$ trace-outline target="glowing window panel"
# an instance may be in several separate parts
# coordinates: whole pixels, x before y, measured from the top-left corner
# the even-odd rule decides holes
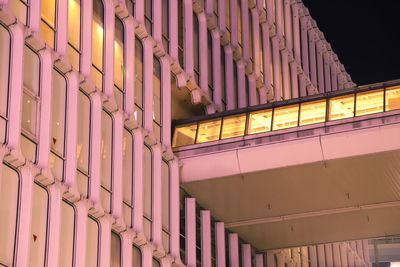
[[[214,141],[219,139],[221,124],[221,119],[219,118],[202,122],[199,125],[197,140],[197,143],[202,143],[207,142]]]
[[[221,138],[223,139],[236,137],[244,135],[246,122],[246,114],[238,114],[240,115],[236,115],[224,117],[223,121],[223,125]]]
[[[319,101],[314,101],[310,102],[302,103],[300,107],[300,116],[299,125],[301,126],[318,123],[324,122],[326,117],[326,100],[317,100]]]
[[[354,116],[354,101],[355,99],[354,94],[350,94],[352,95],[338,96],[340,97],[331,98],[329,104],[329,120],[331,121],[340,119],[349,118]]]
[[[192,124],[178,126],[175,128],[173,141],[172,144],[173,147],[185,146],[186,145],[191,145],[195,143],[195,139],[197,127],[197,126],[196,122]]]
[[[270,110],[263,110],[252,112],[249,115],[248,130],[248,134],[253,134],[271,131],[272,113],[272,109],[268,109]]]
[[[384,90],[382,89],[377,89],[379,90],[375,90],[361,93],[357,93],[356,98],[356,116],[360,116],[365,115],[381,112],[383,112],[383,104]]]
[[[399,109],[400,109],[400,86],[396,86],[396,87],[387,88],[386,90],[385,101],[385,110],[388,111]]]
[[[298,125],[298,117],[299,105],[295,104],[297,105],[292,105],[276,108],[274,110],[273,126],[273,130],[277,130],[295,127]]]

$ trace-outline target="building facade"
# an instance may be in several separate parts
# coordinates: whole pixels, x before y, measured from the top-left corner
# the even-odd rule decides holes
[[[259,252],[211,217],[213,211],[200,208],[193,198],[180,191],[180,161],[171,150],[171,121],[205,113],[212,113],[351,87],[353,83],[301,1],[275,0],[125,0],[0,0],[0,138],[1,142],[0,157],[0,266],[268,266],[303,261],[301,267],[313,263],[317,251],[320,259],[329,259],[328,266],[340,255],[355,255],[357,266],[369,263],[364,242],[325,244],[325,250],[313,247],[269,252]]]

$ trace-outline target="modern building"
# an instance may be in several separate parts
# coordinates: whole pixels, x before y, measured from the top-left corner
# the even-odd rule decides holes
[[[212,152],[225,152],[244,140],[253,133],[258,134],[257,145],[277,134],[284,139],[300,127],[331,127],[334,132],[338,125],[328,122],[341,119],[342,125],[365,118],[360,115],[376,113],[368,122],[374,125],[388,121],[395,125],[400,96],[399,83],[393,82],[360,89],[356,87],[305,7],[300,0],[7,0],[0,0],[0,158],[0,266],[246,266],[370,266],[370,259],[367,239],[382,233],[373,231],[372,235],[344,235],[335,240],[324,235],[318,240],[300,239],[295,235],[278,236],[274,239],[265,239],[265,228],[236,226],[222,210],[235,211],[232,199],[242,201],[242,195],[214,185],[200,182],[236,174],[227,158],[204,158]],[[374,107],[361,109],[357,104],[358,89],[374,98]],[[383,148],[375,147],[362,153],[382,152]],[[284,160],[274,163],[278,167],[285,162],[288,166],[295,163]],[[333,102],[346,105],[332,111]],[[247,203],[249,192],[243,192],[243,203]],[[206,188],[215,198],[210,198],[202,188]],[[236,211],[246,214],[239,204]]]

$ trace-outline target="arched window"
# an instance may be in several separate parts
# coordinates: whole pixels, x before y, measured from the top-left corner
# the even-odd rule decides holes
[[[124,26],[121,20],[116,16],[115,19],[115,30],[114,53],[114,93],[118,104],[122,109],[124,102],[124,97],[123,97],[125,89],[124,86]]]
[[[135,118],[140,126],[144,125],[143,124],[143,114],[144,110],[143,95],[143,46],[141,41],[136,37],[135,40],[135,95]]]
[[[111,233],[111,245],[110,247],[111,251],[110,267],[120,267],[121,265],[121,240],[119,235],[113,231]]]
[[[169,252],[170,238],[170,171],[168,161],[167,163],[164,159],[162,162],[162,218],[162,240],[163,246],[166,252]]]
[[[91,106],[91,101],[88,95],[83,91],[79,89],[78,96],[78,112],[79,116],[77,116],[77,151],[76,149],[77,157],[77,177],[78,191],[82,196],[87,197],[89,188],[89,179],[90,175],[89,170],[89,153],[91,138],[90,140]]]
[[[17,216],[19,193],[20,176],[19,173],[4,162],[3,161],[0,183],[0,216],[1,220],[0,235],[0,266],[14,266],[13,259],[14,250],[16,238],[16,228]]]
[[[68,37],[67,54],[71,64],[75,70],[79,70],[80,68],[81,41],[81,4],[80,0],[68,0]]]
[[[60,233],[59,266],[65,267],[69,266],[73,266],[73,253],[74,243],[75,221],[75,210],[72,204],[65,200],[61,201],[61,218]]]
[[[12,12],[17,18],[20,22],[26,25],[28,25],[28,16],[29,0],[9,0],[9,5]]]
[[[197,15],[194,11],[193,14],[193,53],[194,73],[194,77],[197,84],[199,84],[200,68],[199,49],[200,45],[199,44],[199,23]]]
[[[147,31],[149,35],[152,35],[152,29],[154,21],[153,20],[153,0],[144,0],[144,10],[145,26]]]
[[[152,151],[148,146],[144,145],[143,154],[144,152],[143,159],[143,211],[144,217],[143,224],[144,232],[148,240],[152,239],[151,238],[152,213],[152,156]]]
[[[99,224],[97,220],[93,217],[89,215],[88,218],[87,225],[86,248],[85,259],[86,257],[86,262],[85,266],[90,267],[97,267],[98,265],[98,259],[99,255],[98,254],[100,238],[99,237]]]
[[[161,64],[158,58],[154,56],[153,65],[154,63],[153,70],[153,131],[157,139],[161,141],[161,136],[162,118],[161,114],[162,110],[162,103],[161,99],[162,95],[161,84]]]
[[[42,0],[41,3],[41,12],[40,31],[41,35],[46,43],[52,48],[54,49],[55,48],[55,44],[56,22],[56,11],[57,1],[55,0]]]
[[[36,151],[39,135],[39,122],[38,122],[40,111],[40,90],[39,81],[41,73],[40,72],[40,61],[38,55],[29,46],[25,45],[24,48],[23,81],[22,111],[21,126],[21,149],[24,156],[33,162],[36,160]]]
[[[114,126],[112,116],[110,113],[103,109],[102,113],[101,134],[101,188],[100,194],[101,198],[102,206],[106,212],[111,212],[112,185],[112,160],[113,134],[113,130]]]
[[[58,70],[54,68],[52,72],[53,77],[52,80],[53,85],[52,86],[51,116],[50,135],[50,145],[49,164],[52,171],[53,176],[60,181],[64,181],[64,176],[65,144],[66,114],[67,92],[67,83],[65,78]]]
[[[93,0],[93,10],[92,33],[92,77],[93,81],[97,88],[101,91],[103,86],[103,65],[104,31],[104,8],[102,0]]]
[[[169,44],[170,40],[169,29],[169,9],[170,5],[169,4],[169,0],[163,0],[162,3],[162,41],[165,52],[169,53]]]
[[[45,266],[46,249],[47,237],[47,231],[49,196],[47,190],[42,186],[35,182],[32,189],[31,213],[30,234],[29,261],[28,261],[31,266]]]
[[[9,87],[10,65],[10,56],[11,50],[10,46],[11,42],[10,34],[6,28],[0,23],[0,49],[3,53],[0,53],[0,63],[2,67],[0,69],[0,143],[5,143],[6,139],[6,132],[8,117],[8,101]]]

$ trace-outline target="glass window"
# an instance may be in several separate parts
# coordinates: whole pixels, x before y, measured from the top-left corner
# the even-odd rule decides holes
[[[115,20],[115,30],[114,53],[114,92],[118,106],[122,108],[123,104],[124,82],[124,27],[122,22],[116,15]]]
[[[66,103],[67,99],[66,92],[66,81],[63,75],[54,68],[52,72],[53,76],[52,83],[53,83],[52,90],[51,113],[50,138],[50,144],[49,165],[52,171],[53,176],[60,181],[63,180],[63,169],[65,154],[64,155],[65,145],[65,141],[64,143],[65,135]]]
[[[78,96],[78,112],[79,116],[77,116],[77,147],[76,151],[77,155],[77,165],[78,173],[77,178],[78,190],[83,196],[87,196],[88,189],[89,167],[90,132],[91,112],[91,106],[89,97],[79,89]]]
[[[221,139],[231,138],[234,137],[243,136],[245,131],[246,119],[246,114],[238,114],[240,115],[227,116],[223,118],[222,131]]]
[[[297,105],[293,105],[276,108],[274,109],[273,122],[273,130],[277,130],[284,129],[292,127],[296,127],[298,124],[298,119],[299,105],[295,104]]]
[[[64,200],[61,204],[61,214],[60,237],[59,261],[59,267],[66,267],[73,266],[73,259],[74,225],[74,221],[75,215],[73,206]]]
[[[263,110],[252,112],[249,115],[249,119],[248,124],[249,122],[248,130],[248,134],[254,134],[264,132],[271,131],[272,115],[272,109],[268,109],[270,110]]]
[[[167,162],[163,160],[162,163],[162,230],[163,228],[162,236],[162,240],[163,246],[167,253],[169,250],[169,241],[170,219],[170,179],[169,166]]]
[[[41,15],[40,28],[40,32],[44,40],[51,48],[55,48],[55,33],[56,29],[55,25],[56,17],[55,19],[56,13],[56,0],[42,0],[41,3]]]
[[[110,248],[111,252],[110,267],[117,267],[121,266],[121,240],[119,236],[119,235],[112,231],[111,236],[111,244]]]
[[[103,44],[104,34],[104,9],[103,5],[102,0],[93,0],[93,10],[92,33],[92,78],[94,83],[99,90],[102,90],[103,68],[103,50],[104,42]]]
[[[41,186],[34,182],[32,190],[31,213],[30,233],[29,262],[31,266],[45,266],[45,255],[47,235],[47,227],[48,205],[48,194],[46,190]]]
[[[161,129],[162,125],[161,114],[162,107],[161,96],[161,65],[159,59],[156,57],[154,57],[153,64],[153,123],[153,131],[157,139],[161,141]]]
[[[139,125],[143,126],[143,113],[144,109],[143,102],[143,46],[140,40],[136,37],[135,40],[135,95],[135,118],[137,121]]]
[[[151,237],[151,231],[152,209],[152,153],[150,148],[145,145],[143,151],[144,155],[143,162],[144,166],[143,171],[143,202],[144,200],[143,206],[144,222],[143,220],[144,226],[144,231],[148,239],[152,238]]]
[[[36,150],[38,134],[38,120],[40,105],[39,79],[40,77],[40,64],[38,55],[26,45],[24,47],[23,81],[22,112],[21,124],[22,128],[22,133],[21,146],[22,152],[26,158],[34,162],[36,157]]]
[[[19,185],[19,174],[15,170],[3,163],[0,184],[0,216],[1,220],[0,235],[0,265],[9,266],[14,266],[13,262],[13,258],[15,243],[16,231],[17,213],[18,207]]]
[[[199,123],[197,138],[196,144],[197,143],[201,143],[218,140],[220,135],[221,121],[220,117],[219,119],[215,119],[204,121]]]
[[[144,0],[144,12],[145,22],[145,26],[149,35],[153,34],[152,33],[153,17],[153,0]]]
[[[101,144],[101,194],[102,206],[107,212],[111,212],[111,205],[112,183],[112,175],[111,171],[112,165],[111,159],[112,153],[112,146],[113,124],[112,119],[110,114],[104,110],[102,112],[102,118],[101,129],[102,127],[101,136],[102,137]]]
[[[87,228],[86,249],[86,255],[85,253],[86,262],[85,266],[88,267],[97,267],[98,256],[99,236],[99,226],[96,220],[90,216],[88,217]]]
[[[132,181],[133,169],[133,137],[131,133],[128,129],[124,128],[123,135],[123,167],[122,171],[123,179],[123,214],[125,222],[129,228],[132,224],[132,212],[133,208],[132,195],[133,185]]]
[[[135,246],[132,246],[132,254],[133,260],[132,262],[134,267],[139,266],[141,266],[141,261],[142,263],[141,256],[141,252],[139,248]]]
[[[173,147],[177,147],[187,145],[191,145],[195,143],[196,132],[197,128],[197,124],[195,122],[194,124],[184,125],[175,127],[172,145]]]
[[[356,116],[358,116],[376,113],[381,112],[383,112],[383,105],[384,91],[383,89],[379,89],[377,90],[369,91],[356,94]]]
[[[27,25],[28,8],[28,4],[27,0],[9,0],[9,5],[12,12],[17,18],[20,22],[26,25]]]
[[[324,122],[326,118],[326,100],[317,100],[319,101],[306,102],[301,104],[300,109],[300,119],[299,124],[300,126],[317,123]]]
[[[400,109],[400,86],[396,86],[396,87],[387,88],[386,90],[385,101],[385,111],[389,111],[393,110]]]
[[[345,118],[349,118],[354,116],[354,94],[350,94],[352,95],[348,95],[331,98],[329,101],[329,121],[336,120]]]
[[[183,51],[184,43],[184,6],[183,1],[185,0],[178,0],[178,59],[181,67],[184,68],[184,55]]]
[[[213,99],[214,86],[213,85],[213,64],[212,45],[212,36],[210,31],[207,31],[207,39],[208,45],[207,43],[208,53],[207,55],[208,59],[208,93],[210,98]]]
[[[79,70],[79,60],[81,48],[80,42],[81,34],[81,11],[80,0],[68,0],[68,39],[67,54],[70,61],[72,65],[75,70]]]
[[[163,0],[162,3],[162,38],[163,46],[166,52],[168,53],[169,49],[169,43],[170,39],[169,34],[169,0]]]
[[[194,77],[197,84],[199,84],[200,69],[199,48],[199,23],[197,15],[194,11],[193,14],[193,51],[194,59],[193,57],[194,69]]]

